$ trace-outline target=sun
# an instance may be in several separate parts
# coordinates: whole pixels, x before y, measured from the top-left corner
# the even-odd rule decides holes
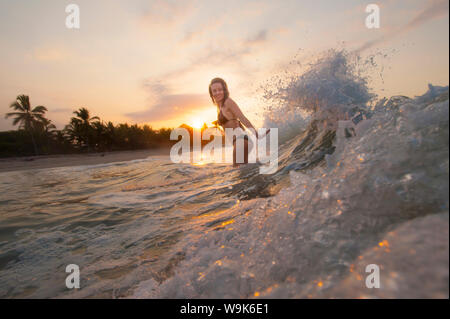
[[[193,122],[192,127],[199,129],[202,128],[203,124],[203,122],[199,119],[195,119]]]

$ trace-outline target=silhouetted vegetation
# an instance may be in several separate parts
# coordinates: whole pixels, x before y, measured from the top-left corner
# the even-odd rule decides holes
[[[111,122],[106,123],[96,116],[92,117],[86,108],[81,108],[73,112],[76,116],[71,118],[69,123],[61,130],[57,130],[53,123],[45,117],[46,107],[42,106],[31,107],[29,97],[21,94],[10,106],[15,111],[6,114],[5,118],[13,117],[13,125],[19,124],[18,130],[0,132],[0,157],[59,154],[113,151],[147,149],[166,147],[171,147],[176,141],[170,141],[171,128],[162,128],[156,131],[147,125],[141,127],[136,124],[131,126],[127,123],[115,125]]]

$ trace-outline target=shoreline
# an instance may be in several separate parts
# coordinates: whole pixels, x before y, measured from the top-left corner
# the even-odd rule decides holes
[[[104,164],[107,163],[127,161],[138,159],[144,159],[150,156],[170,156],[170,148],[159,148],[157,149],[123,151],[103,152],[87,154],[72,154],[48,155],[28,156],[4,158],[0,158],[0,173],[5,172],[36,169],[60,167],[86,165]]]

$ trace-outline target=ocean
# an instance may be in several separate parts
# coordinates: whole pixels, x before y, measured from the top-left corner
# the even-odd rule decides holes
[[[448,87],[429,85],[424,94],[416,97],[396,96],[381,98],[372,93],[369,80],[357,72],[357,66],[345,51],[330,50],[303,72],[265,88],[266,110],[263,127],[277,127],[279,131],[278,170],[272,174],[259,174],[257,164],[234,168],[229,164],[209,163],[173,163],[168,156],[151,156],[145,159],[96,165],[51,168],[0,173],[0,298],[449,298],[449,260],[449,124]],[[80,289],[66,288],[66,265],[78,264],[80,272]],[[367,288],[367,265],[378,265],[381,288]]]

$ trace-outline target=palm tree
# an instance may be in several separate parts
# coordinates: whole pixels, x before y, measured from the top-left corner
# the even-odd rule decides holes
[[[88,149],[88,153],[90,150],[90,141],[89,137],[91,133],[92,129],[91,123],[95,120],[99,120],[101,119],[97,116],[91,118],[90,115],[89,111],[85,108],[81,108],[77,111],[72,112],[78,116],[71,119],[71,124],[75,129],[77,132],[78,130],[77,134],[80,139],[81,140],[86,142]]]
[[[97,121],[98,122],[93,122],[92,125],[94,133],[94,141],[96,149],[100,150],[104,150],[107,146],[108,142],[107,141],[108,128],[103,122]]]
[[[81,135],[82,135],[79,128],[80,127],[79,120],[75,118],[71,118],[70,123],[66,125],[65,126],[63,130],[64,134],[63,135],[68,137],[68,139],[71,143],[75,143],[81,145],[82,139]]]
[[[62,130],[57,130],[56,129],[54,138],[56,143],[58,146],[62,146],[64,149],[65,150],[67,146],[68,143],[70,143],[69,138],[68,140],[66,133],[67,133],[64,129]]]
[[[52,122],[52,121],[45,118],[42,119],[42,120],[36,123],[36,127],[40,127],[38,128],[43,131],[48,136],[54,136],[52,135],[56,134],[56,127]],[[53,130],[50,130],[51,129]]]
[[[41,122],[45,122],[45,118],[44,115],[47,110],[47,108],[43,106],[37,106],[31,110],[29,96],[25,95],[18,95],[15,102],[11,103],[10,107],[17,111],[5,114],[5,119],[14,115],[13,126],[20,122],[19,129],[24,129],[29,132],[30,132],[34,148],[35,154],[38,155],[38,151],[33,132],[36,128],[36,123]]]
[[[58,132],[55,125],[53,124],[51,120],[44,118],[40,121],[36,122],[36,127],[39,131],[43,133],[45,137],[47,149],[47,152],[50,152],[50,141],[54,141],[56,138]]]

